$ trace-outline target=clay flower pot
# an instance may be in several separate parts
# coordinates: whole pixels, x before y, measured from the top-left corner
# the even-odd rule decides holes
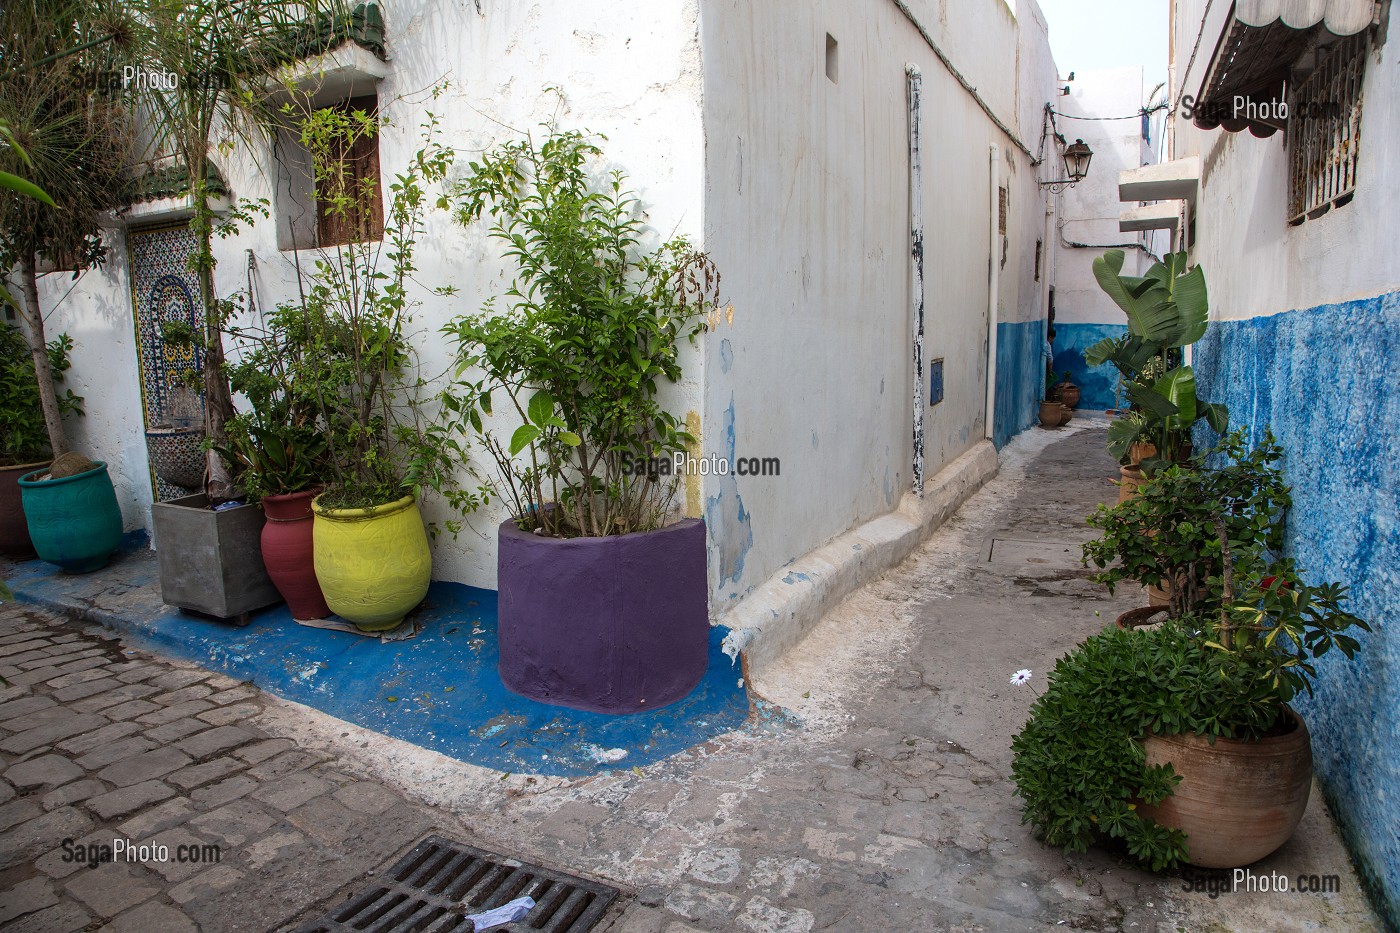
[[[1147,481],[1139,465],[1120,466],[1120,475],[1118,503],[1125,502],[1137,494],[1137,489]]]
[[[69,573],[91,572],[105,566],[120,544],[123,526],[121,513],[105,462],[97,461],[92,469],[71,476],[45,480],[38,479],[47,469],[34,470],[18,479],[29,533],[38,556],[45,561],[56,564]]]
[[[1063,405],[1072,410],[1076,409],[1081,399],[1081,389],[1069,380],[1065,380],[1056,386],[1056,397]]]
[[[1223,869],[1247,866],[1273,853],[1289,839],[1303,817],[1311,790],[1312,767],[1309,732],[1301,719],[1289,708],[1288,715],[1295,728],[1283,734],[1251,742],[1217,737],[1213,746],[1205,735],[1148,736],[1143,743],[1148,765],[1169,764],[1182,779],[1171,796],[1157,806],[1139,805],[1139,813],[1162,825],[1185,831],[1190,863],[1203,868]]]
[[[49,465],[46,461],[0,468],[0,555],[15,559],[32,559],[35,554],[22,504],[21,493],[18,481],[22,475],[42,470]]]
[[[1051,400],[1045,400],[1040,403],[1039,415],[1041,426],[1047,428],[1054,428],[1060,426],[1063,417],[1064,409],[1061,403]]]
[[[286,602],[293,618],[302,620],[323,618],[331,614],[316,576],[314,561],[312,500],[320,490],[307,490],[290,494],[265,496],[261,501],[267,519],[261,533],[261,551],[266,569],[278,591]]]
[[[395,628],[426,596],[430,583],[431,555],[421,514],[412,494],[393,502],[365,508],[329,509],[313,498],[314,567],[328,609],[365,631],[385,631]]]

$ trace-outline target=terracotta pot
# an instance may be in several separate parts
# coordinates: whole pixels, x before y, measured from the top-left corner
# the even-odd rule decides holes
[[[1041,426],[1047,428],[1057,427],[1061,424],[1064,410],[1061,403],[1051,400],[1045,400],[1040,403],[1039,415]]]
[[[30,559],[36,555],[29,533],[27,522],[22,505],[22,499],[18,482],[19,476],[46,468],[48,461],[0,468],[0,555],[16,559]]]
[[[1165,607],[1153,605],[1146,607],[1130,610],[1119,615],[1115,621],[1117,627],[1124,630],[1131,630],[1160,624],[1160,620],[1155,620],[1155,617],[1165,612]]]
[[[1290,708],[1287,713],[1296,727],[1285,734],[1251,742],[1217,738],[1212,746],[1207,737],[1192,735],[1150,736],[1143,741],[1147,764],[1169,764],[1182,779],[1171,796],[1157,806],[1139,805],[1138,812],[1165,826],[1185,831],[1190,863],[1203,868],[1226,869],[1249,865],[1273,853],[1290,838],[1304,815],[1311,787],[1312,761],[1308,729]]]
[[[267,572],[286,603],[294,619],[320,619],[331,614],[316,576],[314,563],[312,499],[321,491],[316,489],[289,494],[265,496],[261,501],[267,520],[261,532],[261,551]]]
[[[1056,398],[1064,405],[1071,410],[1076,409],[1081,399],[1081,391],[1079,387],[1067,380],[1056,385]]]
[[[1139,487],[1145,483],[1146,479],[1140,467],[1135,465],[1120,467],[1120,475],[1118,503],[1126,502],[1136,494]]]
[[[1130,464],[1134,466],[1139,466],[1144,459],[1155,456],[1158,451],[1154,444],[1147,442],[1134,442],[1129,449],[1129,454]]]
[[[1073,412],[1072,409],[1060,402],[1061,412],[1060,425],[1067,425],[1071,420],[1073,416]]]
[[[1170,606],[1171,598],[1171,592],[1169,589],[1154,585],[1147,584],[1145,588],[1149,601],[1150,606],[1162,608]]]

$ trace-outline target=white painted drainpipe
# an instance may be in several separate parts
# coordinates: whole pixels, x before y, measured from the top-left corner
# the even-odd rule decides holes
[[[911,234],[911,314],[913,358],[913,444],[912,489],[921,498],[924,494],[925,450],[924,412],[926,407],[924,370],[925,308],[925,273],[921,143],[921,110],[922,76],[917,64],[906,64],[907,86],[907,101],[909,109],[909,214]]]
[[[999,272],[1000,158],[999,146],[993,143],[990,147],[990,238],[986,399],[985,438],[994,439],[995,421],[997,340],[999,292]]]

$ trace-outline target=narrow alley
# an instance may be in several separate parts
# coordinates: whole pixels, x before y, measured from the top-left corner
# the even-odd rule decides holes
[[[0,926],[17,932],[298,929],[371,883],[372,873],[433,832],[506,857],[615,885],[622,891],[600,928],[616,933],[806,933],[817,930],[1026,931],[1056,928],[1164,932],[1379,930],[1318,792],[1294,840],[1253,870],[1340,876],[1339,894],[1212,894],[1190,890],[1190,878],[1140,874],[1103,850],[1069,858],[1031,838],[1009,779],[1010,743],[1054,659],[1141,599],[1129,591],[1110,599],[1079,564],[1085,514],[1115,496],[1102,419],[1082,418],[1066,429],[1023,433],[1001,452],[1000,472],[903,565],[850,597],[751,689],[758,697],[749,725],[655,764],[574,780],[482,769],[357,727],[218,675],[127,647],[119,634],[20,604],[0,609],[0,660],[10,685],[0,695],[0,827]],[[217,858],[200,864],[84,864],[70,854],[119,836],[165,845],[216,846]],[[1028,686],[1010,686],[1009,675],[1024,667],[1034,671]]]

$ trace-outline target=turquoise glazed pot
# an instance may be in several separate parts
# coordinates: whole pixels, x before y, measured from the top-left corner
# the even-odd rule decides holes
[[[98,461],[94,469],[70,477],[40,481],[43,469],[28,473],[19,479],[23,507],[34,548],[41,560],[56,564],[69,573],[91,572],[105,566],[121,541],[123,524],[119,507],[105,462]]]

